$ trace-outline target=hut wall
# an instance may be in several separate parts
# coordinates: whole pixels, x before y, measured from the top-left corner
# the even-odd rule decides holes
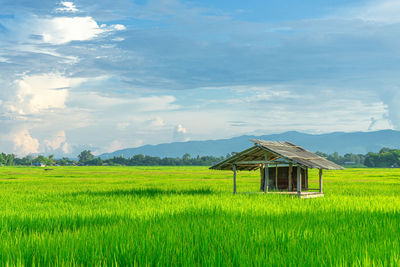
[[[287,190],[288,188],[289,167],[278,167],[278,189],[281,190]],[[276,167],[274,166],[270,166],[269,171],[269,184],[270,188],[275,188],[275,177]],[[293,191],[297,191],[297,167],[293,167],[292,174],[292,185]],[[308,186],[306,177],[307,171],[303,169],[301,169],[302,183],[302,190],[304,190],[308,189]]]

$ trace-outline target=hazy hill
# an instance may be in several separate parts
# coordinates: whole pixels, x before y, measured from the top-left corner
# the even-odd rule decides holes
[[[253,145],[249,140],[251,138],[268,140],[283,141],[288,141],[301,146],[313,152],[320,151],[327,153],[339,152],[340,154],[351,153],[359,153],[364,154],[368,152],[377,152],[383,147],[396,148],[400,148],[400,131],[388,130],[372,132],[355,132],[351,133],[337,132],[332,133],[315,135],[302,133],[293,131],[277,134],[258,136],[254,136],[246,135],[227,139],[200,141],[179,142],[155,145],[147,145],[135,148],[129,148],[101,155],[101,159],[111,158],[115,156],[119,156],[130,157],[136,154],[140,154],[163,157],[180,157],[187,152],[192,156],[203,155],[221,156],[233,152],[238,152]]]

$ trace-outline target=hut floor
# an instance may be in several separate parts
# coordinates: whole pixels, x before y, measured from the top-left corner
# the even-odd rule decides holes
[[[306,198],[311,198],[324,197],[324,194],[319,192],[306,192],[302,191],[300,195],[296,192],[295,191],[291,192],[285,191],[271,191],[267,193],[270,194],[277,194],[288,195],[297,196],[303,199]],[[241,192],[238,194],[264,194],[264,192]]]
[[[308,191],[304,192],[304,191],[299,194],[298,193],[298,192],[279,191],[278,191],[274,191],[270,192],[267,193],[271,194],[285,194],[290,195],[297,196],[301,198],[310,198],[323,197],[324,195],[323,193],[317,192],[310,192]]]

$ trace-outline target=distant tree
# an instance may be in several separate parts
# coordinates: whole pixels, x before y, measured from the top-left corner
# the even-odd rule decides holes
[[[379,152],[379,154],[383,154],[384,153],[394,151],[392,149],[384,147],[385,148],[382,148]]]
[[[400,167],[400,150],[394,149],[382,148],[379,153],[371,153],[373,152],[368,153],[365,157],[364,164],[368,167]]]
[[[34,156],[30,155],[28,155],[22,158],[15,158],[14,160],[14,164],[16,165],[20,165],[27,166],[32,165],[33,159],[34,161]]]
[[[327,158],[328,156],[328,154],[323,152],[318,151],[314,153],[316,154],[316,155]]]
[[[15,165],[14,164],[15,155],[11,154],[8,154],[6,157],[6,165],[11,166]]]
[[[2,153],[0,155],[0,165],[5,165],[6,163],[6,154]]]
[[[56,164],[63,166],[73,165],[75,162],[66,157],[62,157],[64,158],[58,159],[55,160]]]
[[[48,160],[48,165],[53,165],[55,163],[54,160],[54,155],[49,155]]]
[[[32,162],[36,164],[42,164],[49,165],[50,162],[49,159],[42,155],[40,155],[34,159],[33,160]]]
[[[368,154],[365,159],[364,161],[364,165],[368,167],[375,167],[375,166],[374,157],[375,159],[374,155],[371,155],[376,153],[368,153]]]
[[[33,159],[34,161],[34,156],[32,155],[28,155],[22,159],[26,162],[25,163],[24,165],[32,165]]]
[[[86,164],[94,159],[94,155],[92,154],[90,150],[85,150],[81,152],[78,156],[79,162],[83,164]]]
[[[101,166],[103,165],[103,161],[99,158],[95,158],[89,161],[85,162],[85,164],[92,166]]]

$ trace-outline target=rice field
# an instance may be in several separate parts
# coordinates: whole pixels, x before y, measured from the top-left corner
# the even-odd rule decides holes
[[[41,168],[15,167],[0,167],[0,266],[192,266],[400,266],[400,169],[348,169],[344,171],[324,172],[324,198],[303,199],[282,195],[244,194],[239,192],[256,192],[259,187],[259,172],[238,172],[238,195],[232,195],[232,172],[211,171],[204,167],[56,167],[50,171],[45,171]],[[310,171],[310,182],[317,184],[317,171]]]

